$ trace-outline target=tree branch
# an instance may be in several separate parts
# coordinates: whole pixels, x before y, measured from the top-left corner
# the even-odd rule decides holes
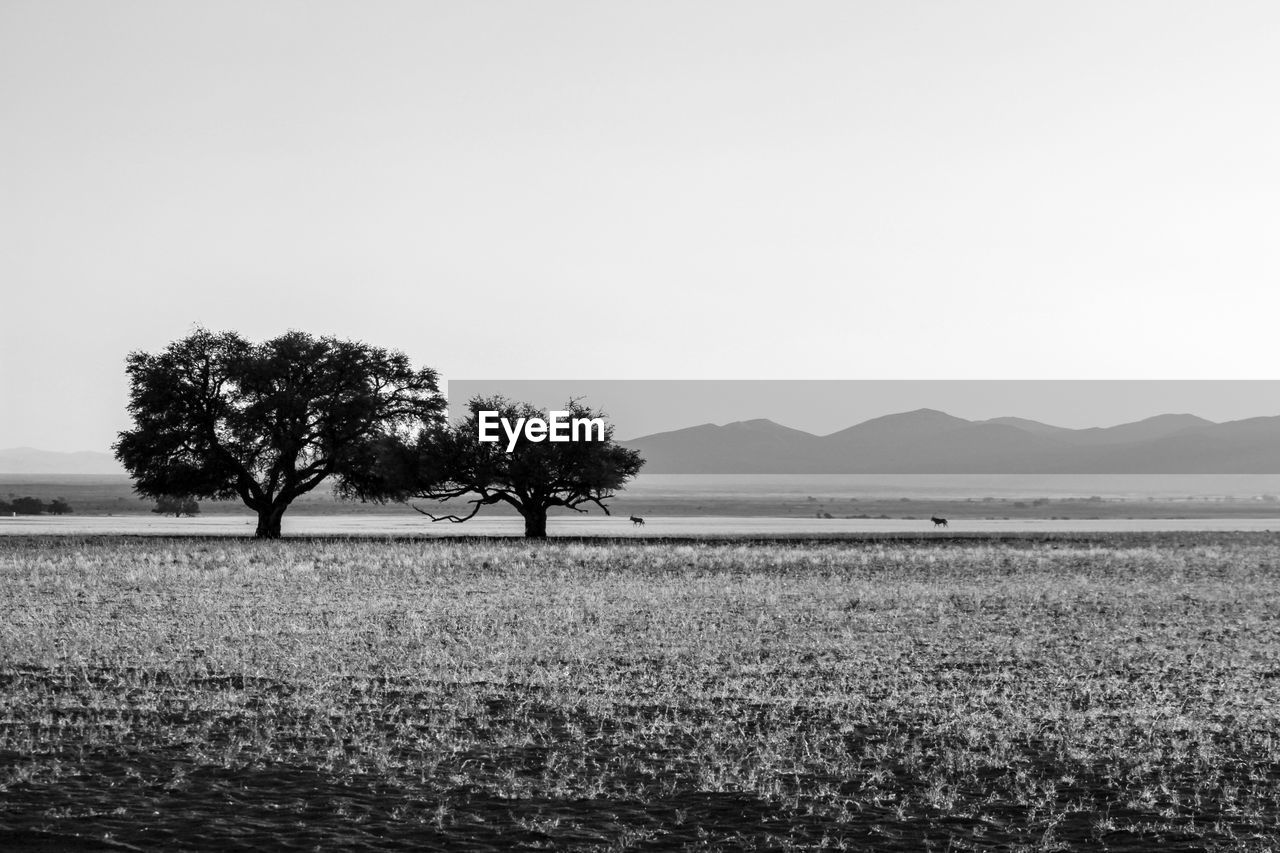
[[[456,515],[437,516],[426,511],[414,504],[410,504],[411,508],[429,518],[434,522],[443,521],[449,521],[455,523],[465,522],[477,514],[481,506],[485,503],[484,499],[477,499],[469,502],[474,505],[471,513],[464,517],[460,517]]]

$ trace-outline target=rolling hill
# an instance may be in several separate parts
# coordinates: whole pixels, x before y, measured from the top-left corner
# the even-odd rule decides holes
[[[620,443],[640,451],[646,460],[645,474],[1247,474],[1280,473],[1280,415],[1217,423],[1189,414],[1167,414],[1106,428],[1069,429],[1013,416],[971,421],[929,408],[874,418],[821,437],[764,419],[700,425],[646,436]],[[0,474],[124,475],[124,471],[110,454],[97,452],[58,453],[25,447],[0,450]]]
[[[762,420],[742,421],[720,426],[710,424],[637,438],[623,443],[640,451],[647,461],[645,473],[733,474],[820,473],[849,474],[1177,474],[1280,473],[1280,417],[1261,417],[1218,424],[1189,414],[1168,414],[1106,428],[1068,429],[1012,416],[972,422],[930,408],[875,418],[823,437]]]
[[[0,449],[0,474],[60,474],[83,475],[124,475],[125,471],[111,454],[91,451],[69,452],[46,451],[28,447]]]

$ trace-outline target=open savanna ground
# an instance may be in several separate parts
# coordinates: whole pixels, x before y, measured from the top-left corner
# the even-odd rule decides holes
[[[1280,519],[1280,477],[1274,476],[944,476],[682,476],[642,474],[609,502],[614,516],[815,519],[849,521],[927,521],[931,515],[966,521],[1021,520],[1086,521],[1117,519]],[[148,517],[156,502],[139,498],[127,476],[23,475],[0,475],[0,500],[29,496],[48,502],[60,497],[71,504],[75,516]],[[366,518],[371,525],[389,523],[439,533],[408,505],[342,501],[325,484],[295,500],[285,518],[286,529],[292,516]],[[255,515],[239,501],[200,501],[201,516],[252,519]],[[438,514],[470,512],[465,500],[440,504],[419,500],[414,503]],[[482,517],[518,517],[514,509],[502,504],[486,508]],[[552,510],[563,519],[580,516],[568,510]]]
[[[0,849],[797,849],[1280,850],[1280,535],[1208,532],[902,540],[693,541],[291,540],[0,536]]]
[[[822,519],[808,516],[648,516],[642,526],[632,523],[627,516],[565,513],[551,518],[548,535],[558,538],[681,540],[770,539],[782,538],[863,539],[879,536],[919,540],[977,536],[990,540],[1012,537],[1085,533],[1280,531],[1280,519],[1217,517],[1189,518],[1009,519],[952,519],[947,527],[936,526],[927,518]],[[422,538],[524,537],[524,521],[516,514],[484,514],[464,523],[432,522],[418,514],[307,515],[298,513],[285,515],[282,531],[287,538],[343,537],[411,539]],[[254,532],[254,519],[242,515],[212,514],[178,518],[147,514],[124,516],[30,516],[0,517],[0,536],[180,536],[242,538]]]

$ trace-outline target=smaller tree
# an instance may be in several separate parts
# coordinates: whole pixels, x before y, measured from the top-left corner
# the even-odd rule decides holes
[[[422,431],[414,448],[408,451],[388,443],[380,460],[379,492],[358,495],[365,498],[406,500],[414,498],[444,502],[467,498],[472,510],[464,515],[437,515],[413,507],[434,521],[464,522],[475,516],[482,507],[506,503],[522,515],[527,538],[546,538],[548,511],[558,506],[584,513],[593,504],[609,515],[608,500],[637,474],[644,463],[637,451],[622,447],[613,442],[613,426],[606,423],[601,437],[592,433],[578,441],[533,441],[521,433],[509,451],[506,437],[498,442],[480,442],[479,412],[490,411],[514,425],[520,418],[549,420],[548,412],[527,403],[515,403],[502,397],[474,398],[469,403],[469,415],[457,423],[441,425]],[[572,400],[564,408],[570,421],[604,419],[603,414]]]
[[[63,498],[59,497],[54,499],[48,506],[48,511],[54,515],[72,514],[73,510],[70,504]]]
[[[200,512],[199,505],[195,498],[188,496],[165,496],[158,497],[155,507],[150,512],[177,517],[187,516],[192,518]]]
[[[11,504],[12,511],[20,515],[38,515],[43,514],[46,509],[45,504],[37,498],[29,496],[25,496],[14,499]]]

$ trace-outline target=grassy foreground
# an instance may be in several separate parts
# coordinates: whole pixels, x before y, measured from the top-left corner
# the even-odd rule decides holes
[[[697,543],[350,542],[0,538],[0,848],[7,849],[757,849],[959,850],[976,849],[1280,850],[1280,538],[1273,534],[1170,534],[1013,541]]]

